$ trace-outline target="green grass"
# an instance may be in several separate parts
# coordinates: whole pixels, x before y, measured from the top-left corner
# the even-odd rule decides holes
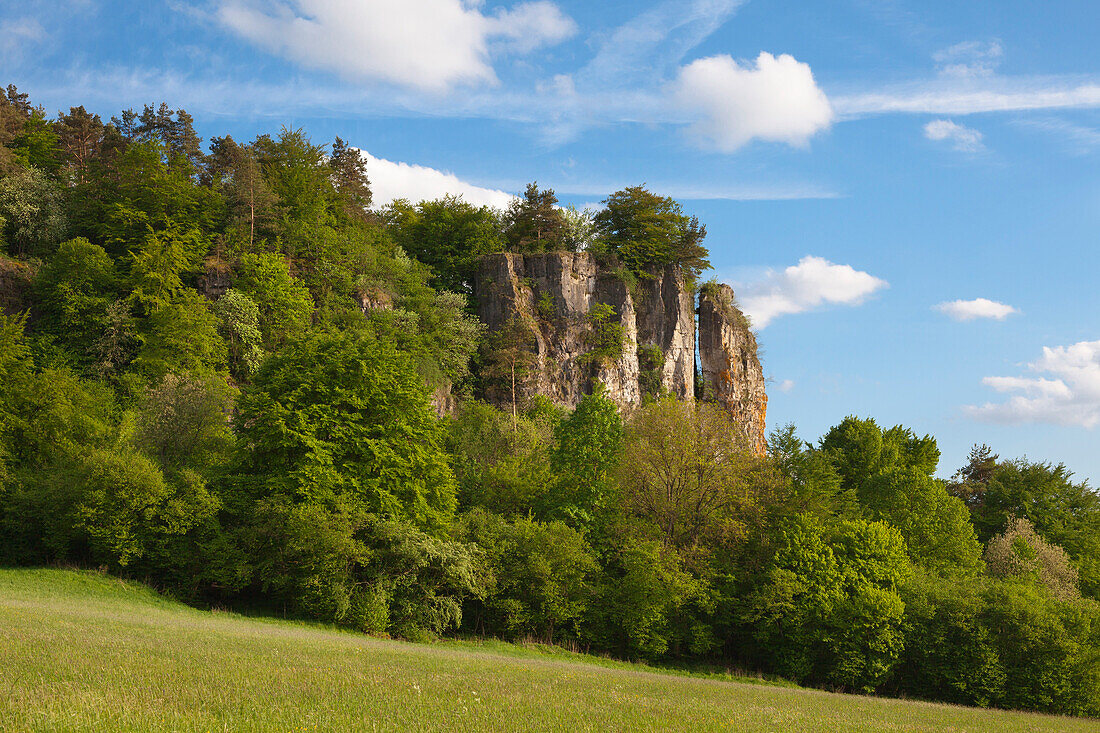
[[[147,588],[94,573],[53,570],[0,570],[0,731],[134,730],[147,731],[542,730],[582,731],[591,730],[890,731],[1100,731],[1099,722],[856,696],[655,671],[644,667],[494,642],[454,642],[420,645],[373,638],[312,625],[195,610],[160,597]]]

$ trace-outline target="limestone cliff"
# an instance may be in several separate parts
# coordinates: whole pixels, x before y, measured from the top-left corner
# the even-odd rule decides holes
[[[588,253],[498,254],[483,258],[475,288],[480,316],[491,332],[499,333],[510,324],[531,357],[516,388],[520,400],[540,394],[563,406],[573,407],[599,382],[605,385],[612,400],[624,407],[640,404],[646,394],[665,392],[683,400],[695,400],[696,352],[697,332],[701,358],[703,398],[721,403],[744,429],[756,451],[763,451],[766,401],[762,371],[756,356],[756,342],[727,285],[711,289],[701,298],[697,331],[694,290],[686,285],[678,267],[668,267],[627,286],[618,271],[600,265],[596,257]],[[610,325],[622,330],[622,353],[592,360],[593,308],[600,304],[610,307]],[[497,385],[489,388],[487,398],[503,406],[510,401],[510,387]]]
[[[723,406],[743,429],[751,445],[757,453],[764,453],[766,446],[765,424],[767,400],[764,377],[757,353],[757,342],[746,318],[737,307],[732,289],[728,285],[706,286],[699,296],[699,352],[704,399],[713,400]]]
[[[544,395],[559,404],[572,407],[591,391],[596,380],[606,385],[610,399],[623,406],[640,403],[637,316],[632,298],[625,284],[610,273],[601,271],[594,257],[586,253],[521,254],[503,253],[484,257],[475,290],[481,319],[493,331],[498,331],[511,321],[521,330],[534,357],[521,386],[523,396]],[[613,323],[622,328],[624,346],[618,358],[588,360],[590,327],[589,317],[598,302],[611,306]],[[509,399],[496,391],[488,396],[502,403]]]

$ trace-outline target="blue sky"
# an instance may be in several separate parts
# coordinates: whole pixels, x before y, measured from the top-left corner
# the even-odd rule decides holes
[[[339,135],[369,154],[377,198],[462,192],[473,201],[501,204],[531,179],[555,189],[564,203],[593,204],[617,188],[642,182],[677,199],[707,224],[715,274],[733,285],[758,327],[770,389],[770,426],[792,421],[811,440],[850,413],[936,435],[943,451],[942,476],[961,465],[971,444],[985,441],[1003,456],[1064,462],[1080,476],[1100,481],[1100,277],[1100,46],[1095,42],[1100,10],[1094,0],[940,2],[935,0],[672,0],[652,2],[463,2],[459,0],[175,0],[168,2],[0,0],[0,81],[16,84],[52,112],[80,103],[107,118],[122,109],[163,101],[191,112],[202,136],[231,133],[239,139],[301,125],[319,142]]]

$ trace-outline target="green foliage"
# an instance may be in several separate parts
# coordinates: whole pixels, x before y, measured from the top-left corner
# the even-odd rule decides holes
[[[503,396],[511,405],[513,420],[517,418],[520,404],[525,395],[527,380],[539,362],[535,350],[535,334],[532,326],[517,314],[513,315],[489,336],[482,345],[481,361],[482,367],[480,375],[485,383],[485,391],[488,397]]]
[[[93,562],[125,567],[144,556],[167,537],[184,534],[217,511],[218,503],[194,474],[185,475],[179,487],[170,485],[155,464],[132,448],[121,446],[111,449],[92,449],[80,455],[63,475],[78,492],[72,510],[75,516],[74,529],[87,539]]]
[[[784,513],[809,513],[820,517],[833,516],[851,516],[857,513],[857,501],[854,489],[842,487],[840,477],[829,456],[800,439],[793,424],[787,424],[772,431],[768,438],[768,454],[786,480],[785,489],[781,497],[776,497],[777,508]]]
[[[195,377],[169,374],[157,387],[148,390],[141,402],[137,417],[136,443],[168,473],[175,474],[187,469],[204,470],[226,463],[233,446],[233,438],[230,428],[230,416],[237,393],[221,376]]]
[[[340,333],[317,333],[292,343],[265,361],[248,392],[238,402],[239,462],[237,481],[251,497],[281,496],[305,503],[330,503],[341,498],[373,514],[409,521],[418,526],[438,531],[454,508],[454,477],[442,451],[442,428],[429,403],[423,381],[391,347],[366,333],[349,331]]]
[[[726,412],[713,404],[694,404],[668,399],[645,406],[636,412],[629,423],[617,476],[621,505],[627,512],[643,521],[653,534],[672,547],[685,548],[696,545],[729,551],[744,539],[747,526],[754,521],[756,511],[749,480],[756,463]]]
[[[335,224],[336,201],[328,167],[325,163],[324,146],[314,145],[300,128],[292,130],[284,127],[277,138],[264,135],[257,138],[251,146],[260,164],[266,182],[275,198],[276,230],[285,254],[294,257],[317,255],[328,230]]]
[[[478,260],[483,255],[503,250],[504,242],[501,233],[500,213],[488,207],[477,207],[464,201],[460,197],[448,196],[434,201],[423,201],[415,205],[403,200],[395,201],[383,210],[381,214],[396,242],[404,251],[431,268],[433,275],[432,285],[441,289],[466,294],[472,293]]]
[[[151,383],[156,383],[169,374],[192,373],[206,376],[222,368],[226,360],[226,344],[219,335],[217,319],[211,311],[208,301],[193,290],[184,288],[171,300],[155,310],[143,321],[139,330],[141,345],[134,359],[134,369]]]
[[[890,685],[893,689],[918,698],[987,707],[1001,699],[1006,679],[1006,671],[996,650],[991,629],[984,625],[982,617],[985,607],[985,584],[971,579],[946,579],[918,571],[901,589],[906,609],[904,653],[892,674]]]
[[[985,482],[971,482],[982,487],[970,504],[972,518],[980,540],[985,541],[1004,531],[1013,517],[1028,520],[1042,539],[1064,548],[1079,570],[1081,590],[1086,596],[1100,598],[1100,495],[1085,482],[1074,482],[1070,471],[1064,466],[1019,459],[999,462],[985,477]]]
[[[65,236],[69,227],[62,190],[43,171],[36,168],[27,168],[0,179],[0,241],[6,241],[10,252],[21,257],[49,257]]]
[[[705,585],[683,569],[680,555],[659,541],[628,539],[612,559],[595,608],[594,632],[600,642],[626,656],[654,659],[664,656],[672,646],[687,641],[674,621],[690,603],[703,597],[706,592]]]
[[[778,528],[774,553],[742,605],[742,620],[750,625],[759,656],[782,675],[798,680],[810,680],[869,692],[884,680],[903,648],[902,625],[904,605],[896,589],[908,577],[910,570],[900,533],[887,525],[859,520],[844,521],[830,530],[806,514]]]
[[[911,557],[915,563],[944,575],[975,575],[980,569],[981,548],[977,541],[965,507],[957,498],[948,495],[942,483],[914,469],[891,469],[868,481],[864,488],[861,504],[870,517],[886,521],[901,530]]]
[[[572,526],[584,529],[592,528],[610,509],[616,493],[613,482],[614,471],[619,462],[624,436],[623,422],[617,407],[601,389],[592,394],[585,396],[571,414],[556,425],[554,433],[555,444],[551,454],[551,465],[557,475],[551,494],[547,496],[543,511],[544,515],[562,518]]]
[[[552,189],[540,190],[535,182],[527,185],[523,197],[514,199],[503,218],[503,233],[509,252],[554,252],[564,247],[566,235],[566,221],[560,209],[556,206],[557,199]]]
[[[639,375],[638,379],[643,398],[648,399],[653,399],[661,395],[663,387],[663,378],[662,371],[664,360],[664,354],[659,346],[651,344],[638,345],[637,354],[639,365]]]
[[[97,361],[95,347],[109,326],[111,304],[116,302],[119,283],[114,263],[103,249],[82,237],[62,243],[56,252],[38,272],[34,282],[36,295],[42,316],[36,328],[51,335],[65,345],[78,363],[88,366]]]
[[[123,257],[131,250],[158,249],[154,241],[166,236],[184,249],[177,259],[196,269],[210,243],[210,235],[225,215],[225,204],[219,193],[196,182],[191,175],[191,166],[170,166],[166,160],[166,150],[162,143],[151,140],[144,142],[129,142],[115,160],[103,161],[93,167],[87,182],[74,191],[75,222],[79,233],[100,244],[115,258]]]
[[[304,332],[309,325],[314,305],[308,289],[290,273],[286,260],[277,254],[264,252],[243,255],[236,274],[235,287],[254,302],[258,310],[259,324],[264,346],[270,349],[278,348],[289,339]]]
[[[499,410],[482,402],[466,402],[447,424],[447,446],[458,483],[458,501],[461,508],[482,507],[505,517],[523,516],[546,507],[545,495],[554,487],[555,476],[550,463],[550,452],[554,447],[554,427],[559,417],[554,414],[518,415],[514,421]]]
[[[252,556],[257,558],[254,574],[261,588],[275,599],[286,601],[295,612],[376,632],[392,631],[408,638],[441,633],[461,624],[463,598],[484,593],[485,573],[468,545],[432,537],[405,523],[378,519],[353,503],[339,500],[330,508],[318,503],[295,503],[277,495],[257,502],[253,519]]]
[[[909,429],[899,426],[884,431],[873,421],[848,417],[821,440],[820,449],[832,463],[844,489],[857,497],[861,513],[871,519],[886,521],[901,530],[912,558],[917,564],[944,574],[975,574],[980,568],[980,549],[963,503],[948,494],[944,483],[932,477],[938,463],[939,451],[934,439],[929,436],[919,438]]]
[[[477,631],[490,631],[512,638],[532,637],[552,642],[561,637],[577,638],[582,620],[588,608],[592,588],[588,580],[599,568],[583,536],[560,522],[541,523],[521,516],[510,522],[483,509],[478,509],[463,518],[461,535],[465,541],[474,543],[483,550],[494,581],[483,602],[477,604],[475,618],[467,620],[467,626]]]
[[[992,644],[1007,673],[1002,695],[993,703],[1000,706],[1074,715],[1100,716],[1100,648],[1097,644],[1095,630],[1100,619],[1100,612],[1094,602],[1063,603],[1053,599],[1045,590],[1029,584],[1017,583],[992,584],[986,595],[983,623],[992,633]]]
[[[577,360],[582,363],[605,367],[622,357],[625,345],[625,330],[613,306],[603,303],[594,303],[586,317],[588,329],[584,337],[588,350]]]
[[[652,270],[670,265],[680,265],[688,279],[695,279],[703,271],[709,268],[708,251],[700,244],[706,235],[706,227],[699,224],[697,217],[685,217],[679,203],[670,198],[657,196],[642,186],[634,186],[616,192],[603,201],[605,207],[594,218],[600,248],[617,256],[636,274],[643,277],[650,276]]]
[[[248,381],[257,370],[264,357],[261,333],[259,327],[259,311],[254,301],[242,292],[234,289],[228,289],[213,306],[213,311],[218,320],[218,331],[227,344],[230,371],[238,380]]]

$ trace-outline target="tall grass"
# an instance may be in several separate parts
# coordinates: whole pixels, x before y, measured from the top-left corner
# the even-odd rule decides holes
[[[653,672],[642,667],[500,642],[456,642],[422,645],[372,638],[324,627],[191,609],[164,599],[146,588],[94,573],[52,570],[0,570],[0,731],[134,731],[615,730],[864,731],[1098,731],[1100,724],[1089,721],[834,694],[795,688]]]

